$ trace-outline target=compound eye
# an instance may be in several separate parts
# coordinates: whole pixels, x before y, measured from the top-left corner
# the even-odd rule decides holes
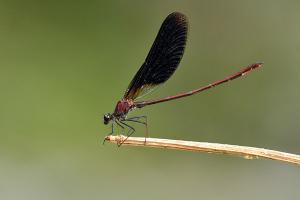
[[[105,114],[104,117],[104,124],[108,124],[110,120],[110,115],[109,114]]]

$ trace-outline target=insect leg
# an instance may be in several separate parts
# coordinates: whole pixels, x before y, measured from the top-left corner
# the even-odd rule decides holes
[[[145,125],[146,131],[145,135],[145,139],[144,143],[146,143],[146,138],[147,138],[149,137],[148,130],[147,116],[135,116],[137,117],[133,117],[123,120],[125,121],[129,121],[143,124]],[[140,119],[143,118],[145,119],[145,122],[140,121],[139,119]]]
[[[124,128],[125,130],[124,126],[123,126],[120,124],[121,122],[117,120],[116,121],[117,125],[119,125],[122,129],[122,135],[124,132]]]
[[[111,133],[110,133],[106,136],[109,136],[113,134],[114,132],[114,121],[112,121],[112,129]],[[106,137],[105,137],[102,144],[104,145],[105,141],[106,141]]]
[[[129,128],[130,129],[127,134],[127,137],[124,139],[126,140],[123,140],[119,145],[118,143],[119,148],[131,135],[135,132],[135,129],[131,126],[123,122],[127,120],[122,120],[124,121],[119,121],[121,124]]]

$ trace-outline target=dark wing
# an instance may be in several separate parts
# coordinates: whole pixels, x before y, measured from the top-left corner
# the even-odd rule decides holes
[[[180,62],[183,55],[186,43],[187,38],[188,26],[188,22],[186,16],[178,12],[174,12],[167,16],[163,23],[149,52],[144,62],[141,67],[137,73],[134,77],[125,93],[124,98],[127,99],[135,99],[140,96],[148,92],[156,86],[168,80],[177,68]]]

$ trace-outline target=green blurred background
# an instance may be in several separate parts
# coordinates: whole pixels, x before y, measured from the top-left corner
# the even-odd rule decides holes
[[[0,199],[7,199],[182,199],[289,199],[300,199],[300,166],[267,160],[248,160],[237,157],[170,150],[123,146],[119,148],[109,143],[102,145],[103,137],[110,132],[110,126],[103,125],[102,119],[104,113],[113,111],[116,101],[120,99],[133,76],[143,62],[164,18],[173,11],[181,11],[187,15],[190,22],[189,41],[180,67],[168,82],[148,98],[160,97],[195,88],[221,78],[238,70],[243,66],[259,61],[265,62],[265,66],[247,76],[193,97],[148,107],[135,111],[131,115],[146,114],[148,118],[150,135],[156,137],[235,144],[268,148],[300,154],[300,135],[299,131],[300,105],[299,87],[300,83],[300,1],[158,1],[74,1],[0,0]],[[144,136],[144,127],[136,125],[137,130],[136,136]]]

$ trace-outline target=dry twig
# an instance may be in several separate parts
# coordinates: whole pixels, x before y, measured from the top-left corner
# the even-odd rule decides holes
[[[251,147],[234,145],[223,144],[203,142],[185,141],[179,140],[175,140],[152,138],[147,138],[145,143],[145,137],[132,137],[126,138],[128,137],[122,135],[116,136],[110,135],[105,138],[106,142],[107,141],[118,144],[122,143],[122,145],[140,146],[162,148],[175,149],[200,152],[213,153],[223,154],[236,155],[241,156],[248,159],[259,158],[265,158],[270,159],[292,163],[300,165],[300,155],[293,154],[277,151],[267,149]]]

